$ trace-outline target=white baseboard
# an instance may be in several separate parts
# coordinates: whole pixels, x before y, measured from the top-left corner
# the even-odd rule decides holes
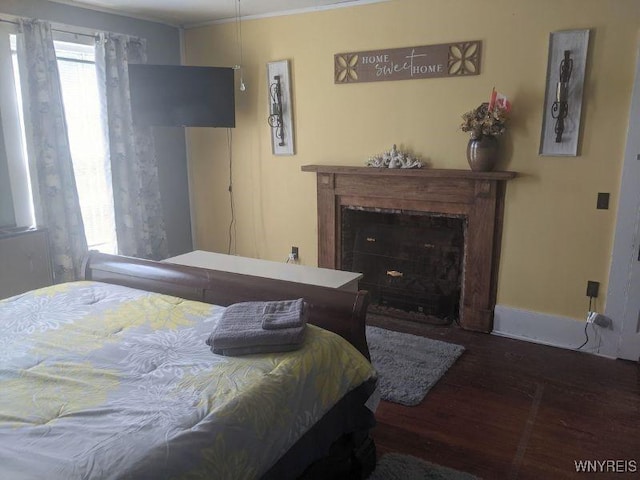
[[[586,339],[584,331],[586,322],[574,318],[531,311],[500,305],[496,305],[494,313],[494,327],[492,334],[500,336],[572,350],[583,344]],[[605,348],[607,343],[611,343],[611,337],[591,323],[587,330],[589,338],[588,343],[578,351],[591,353],[609,358],[616,358],[610,355],[611,348]]]

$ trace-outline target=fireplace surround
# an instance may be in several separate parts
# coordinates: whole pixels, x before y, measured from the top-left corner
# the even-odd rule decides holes
[[[315,172],[317,176],[318,247],[318,265],[325,268],[342,269],[341,247],[342,207],[351,207],[425,213],[436,215],[464,218],[466,227],[464,238],[464,253],[460,300],[459,323],[465,329],[491,333],[493,326],[493,312],[495,307],[506,181],[515,177],[516,172],[475,172],[464,170],[442,169],[398,169],[320,165],[308,165],[301,168],[306,172]]]

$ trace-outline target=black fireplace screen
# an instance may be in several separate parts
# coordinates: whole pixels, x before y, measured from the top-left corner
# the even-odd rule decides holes
[[[341,213],[341,269],[349,271],[360,272],[364,275],[360,282],[360,288],[370,291],[372,311],[388,313],[409,313],[416,317],[425,316],[450,321],[459,319],[460,297],[463,267],[465,218],[444,216],[414,212],[364,209],[344,206]]]

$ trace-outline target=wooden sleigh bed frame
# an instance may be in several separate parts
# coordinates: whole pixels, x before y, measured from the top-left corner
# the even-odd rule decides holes
[[[309,323],[338,334],[355,346],[366,358],[370,359],[365,333],[365,320],[369,299],[367,291],[351,292],[324,287],[194,267],[107,254],[91,251],[85,260],[82,269],[83,279],[120,285],[223,306],[245,301],[262,301],[304,298],[309,304]],[[268,479],[293,478],[317,479],[330,478],[365,478],[375,467],[375,447],[368,433],[375,423],[374,414],[364,405],[375,388],[375,382],[367,382],[346,395],[285,454],[262,478]]]

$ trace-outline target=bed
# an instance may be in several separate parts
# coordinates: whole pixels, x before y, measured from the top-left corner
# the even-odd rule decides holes
[[[246,478],[365,478],[375,463],[375,448],[367,433],[375,423],[372,402],[377,375],[370,363],[365,334],[367,292],[354,293],[302,284],[91,252],[83,265],[83,281],[49,287],[0,301],[0,478],[92,479],[129,478],[239,479]],[[303,348],[293,352],[235,357],[215,356],[204,342],[227,305],[244,301],[286,300],[303,297],[309,304],[309,324]]]

